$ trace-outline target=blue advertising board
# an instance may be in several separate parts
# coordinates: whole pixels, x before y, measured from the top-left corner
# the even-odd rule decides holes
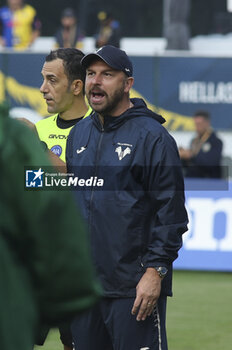
[[[47,115],[47,111],[46,104],[39,90],[39,88],[42,82],[41,70],[45,58],[45,54],[25,53],[22,52],[18,53],[0,53],[0,104],[6,99],[9,103],[11,108],[17,107],[28,108],[37,112],[39,115],[43,116]]]
[[[220,183],[220,180],[213,180],[209,187],[209,180],[189,180],[186,184],[186,205],[189,217],[189,231],[183,235],[184,239],[183,246],[180,251],[178,259],[174,263],[174,268],[179,269],[225,271],[232,271],[232,182],[224,182]]]
[[[232,62],[231,58],[181,57],[160,57],[159,74],[159,97],[158,95],[159,106],[163,108],[168,108],[172,111],[191,116],[197,110],[206,110],[210,112],[214,129],[232,129],[232,116],[231,112],[232,102],[232,77],[230,74],[232,67]]]
[[[175,120],[174,123],[169,123],[168,128],[172,130],[182,129],[187,130],[194,126],[190,124],[187,126],[187,119],[190,119],[197,110],[207,110],[211,116],[212,126],[216,129],[232,130],[232,116],[231,112],[232,102],[232,77],[230,73],[232,69],[232,62],[231,58],[197,57],[173,57],[158,56],[154,57],[132,57],[132,61],[134,65],[135,77],[135,89],[148,99],[150,103],[158,108],[164,116]],[[175,123],[182,117],[183,122]]]
[[[167,121],[165,125],[169,130],[193,130],[194,128],[192,117],[195,112],[200,109],[204,109],[210,112],[212,119],[212,126],[216,129],[232,130],[232,116],[231,112],[232,102],[232,77],[229,75],[232,70],[232,62],[231,58],[199,57],[178,57],[160,56],[148,57],[131,57],[134,67],[134,72],[135,82],[131,94],[132,97],[140,97],[144,98],[150,108],[155,111],[163,115]],[[9,100],[12,107],[17,106],[29,107],[33,109],[42,116],[47,116],[46,105],[39,90],[42,81],[40,72],[46,55],[37,53],[6,53],[2,52],[0,56],[0,103],[6,98]]]

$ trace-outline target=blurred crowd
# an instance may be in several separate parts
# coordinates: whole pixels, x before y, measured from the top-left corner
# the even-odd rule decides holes
[[[9,48],[20,49],[25,49],[31,46],[40,34],[41,28],[41,21],[38,19],[36,11],[32,6],[27,4],[22,0],[7,0],[7,5],[0,8],[0,42],[1,46]]]
[[[4,48],[10,48],[23,50],[29,48],[42,33],[42,22],[40,18],[38,18],[35,8],[28,4],[23,0],[7,0],[7,5],[0,8],[0,46]],[[60,25],[54,34],[55,44],[55,48],[61,47],[66,48],[75,48],[82,49],[85,36],[85,34],[79,23],[76,12],[71,8],[64,8],[60,17]],[[111,13],[105,11],[101,11],[96,14],[98,21],[98,27],[94,36],[95,42],[95,47],[98,48],[104,45],[110,44],[120,48],[120,40],[121,36],[120,31],[120,24]]]

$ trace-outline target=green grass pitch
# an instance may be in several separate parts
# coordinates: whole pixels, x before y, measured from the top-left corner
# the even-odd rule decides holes
[[[169,350],[230,350],[232,345],[232,273],[226,273],[179,271],[174,271],[173,288],[174,298],[168,298],[167,321],[167,332],[168,336]],[[51,330],[44,346],[34,348],[37,350],[62,350],[63,348],[60,342],[57,330]]]

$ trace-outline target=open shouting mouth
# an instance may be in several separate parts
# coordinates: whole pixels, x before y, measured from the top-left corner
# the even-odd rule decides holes
[[[90,99],[92,103],[97,104],[101,103],[103,102],[105,97],[105,93],[101,91],[96,90],[92,90],[90,93]]]

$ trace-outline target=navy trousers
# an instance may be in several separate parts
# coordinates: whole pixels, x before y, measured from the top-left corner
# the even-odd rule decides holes
[[[147,317],[146,321],[136,321],[136,317],[130,313],[134,302],[134,298],[103,298],[99,304],[89,311],[75,318],[71,326],[72,333],[75,347],[75,350],[167,350],[167,345],[165,321],[166,317],[166,307],[167,297],[161,296],[151,316]]]

